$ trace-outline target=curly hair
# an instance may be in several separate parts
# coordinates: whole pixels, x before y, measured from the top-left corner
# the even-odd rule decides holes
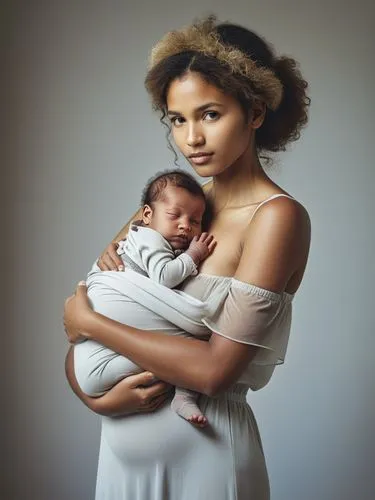
[[[151,54],[150,67],[145,80],[145,86],[151,97],[154,110],[161,111],[161,120],[164,125],[167,108],[167,93],[172,82],[190,71],[198,73],[208,82],[227,94],[235,97],[240,104],[246,117],[248,117],[254,101],[259,100],[266,104],[266,113],[262,126],[256,130],[255,141],[259,152],[274,152],[285,150],[288,143],[299,139],[302,127],[307,124],[310,100],[306,92],[308,84],[302,77],[296,61],[288,57],[276,57],[271,45],[255,33],[241,26],[228,23],[217,24],[214,15],[204,20],[197,22],[184,30],[168,32],[154,48]]]

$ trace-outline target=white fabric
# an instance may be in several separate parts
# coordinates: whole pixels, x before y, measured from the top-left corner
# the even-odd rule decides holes
[[[149,279],[129,269],[123,272],[100,271],[95,263],[87,278],[88,296],[95,311],[112,319],[135,327],[162,331],[169,334],[186,336],[190,334],[207,341],[210,334],[209,330],[201,321],[203,317],[212,315],[225,299],[228,289],[228,285],[224,284],[220,288],[220,293],[213,295],[209,301],[203,302],[181,291],[174,291]],[[127,376],[143,370],[126,358],[92,340],[87,340],[75,346],[74,352],[76,378],[83,392],[91,396],[100,396],[110,389],[117,382]]]
[[[251,364],[269,365],[280,364],[284,362],[291,324],[291,302],[294,296],[287,293],[279,294],[240,281],[232,278],[228,296],[223,304],[223,307],[219,308],[212,317],[203,319],[203,323],[212,331],[231,340],[250,345],[261,347],[253,359]]]

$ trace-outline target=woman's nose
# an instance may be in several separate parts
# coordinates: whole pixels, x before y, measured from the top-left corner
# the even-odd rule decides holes
[[[205,140],[202,131],[198,125],[196,124],[191,124],[188,128],[188,133],[186,143],[191,147],[196,147],[204,144]]]

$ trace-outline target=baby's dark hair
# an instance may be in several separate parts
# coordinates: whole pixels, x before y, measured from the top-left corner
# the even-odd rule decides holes
[[[307,83],[303,78],[294,59],[287,57],[276,57],[271,45],[255,33],[241,26],[227,23],[215,25],[214,29],[220,41],[224,46],[236,48],[255,62],[256,67],[271,71],[282,84],[282,98],[280,104],[274,111],[267,106],[265,118],[261,127],[256,130],[256,145],[259,152],[274,152],[285,150],[286,144],[299,138],[301,129],[308,121],[307,109],[310,104],[310,100],[306,93]],[[149,70],[145,80],[145,86],[152,99],[154,109],[162,112],[161,120],[164,125],[167,109],[167,95],[169,87],[174,80],[181,77],[189,71],[196,72],[209,83],[214,85],[225,93],[236,98],[243,109],[246,117],[248,117],[255,99],[260,98],[257,94],[257,82],[241,74],[234,72],[231,66],[215,57],[208,55],[199,50],[186,50],[163,58]],[[171,38],[172,45],[176,38]]]
[[[153,202],[158,201],[162,196],[165,189],[168,185],[179,187],[184,189],[193,195],[201,198],[206,201],[204,192],[200,184],[195,180],[193,176],[179,169],[174,170],[166,170],[158,173],[148,181],[143,191],[141,201],[142,206],[147,205],[152,206]]]

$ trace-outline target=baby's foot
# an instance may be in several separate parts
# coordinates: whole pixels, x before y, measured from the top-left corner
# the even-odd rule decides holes
[[[197,426],[202,428],[206,426],[207,426],[208,422],[207,418],[202,414],[194,414],[186,420],[190,421],[189,422]]]
[[[196,402],[198,394],[191,391],[187,391],[179,389],[176,389],[176,393],[171,403],[172,409],[179,415],[194,425],[201,427],[205,427],[208,422],[207,418],[203,415],[198,406]]]

